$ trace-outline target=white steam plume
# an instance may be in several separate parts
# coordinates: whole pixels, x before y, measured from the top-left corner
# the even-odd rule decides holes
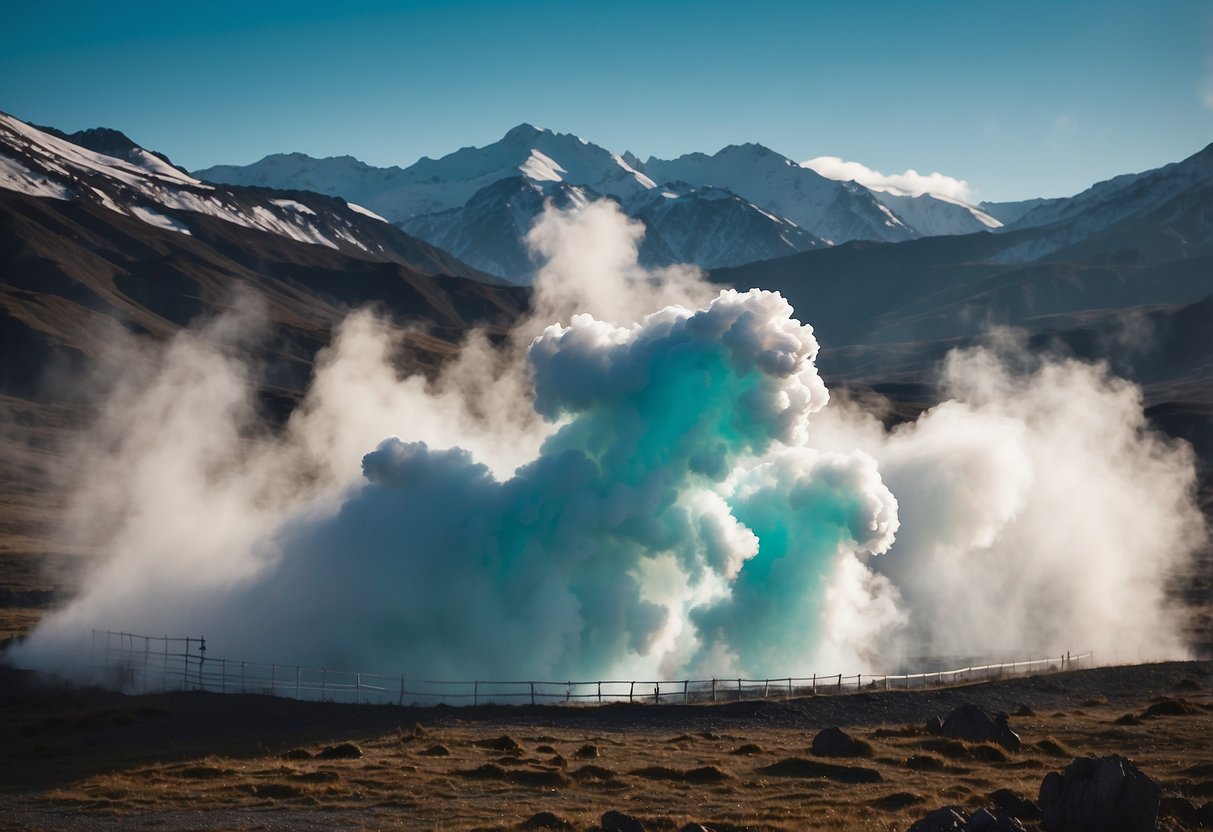
[[[906,196],[919,196],[925,194],[936,194],[971,203],[976,200],[976,193],[966,180],[959,179],[937,172],[922,174],[912,169],[896,174],[885,174],[870,168],[858,162],[848,161],[836,156],[819,156],[801,163],[802,167],[808,168],[829,179],[855,182],[877,191],[884,191]]]
[[[71,523],[106,552],[79,599],[46,619],[14,654],[19,661],[51,667],[91,628],[201,634],[225,657],[442,677],[562,678],[695,673],[763,676],[889,668],[905,656],[1118,649],[1151,657],[1183,653],[1177,620],[1165,607],[1164,582],[1200,542],[1204,530],[1192,500],[1191,452],[1147,431],[1137,390],[1098,367],[1063,361],[1017,371],[988,350],[954,353],[944,369],[949,400],[893,432],[845,403],[831,403],[815,367],[818,343],[780,296],[765,292],[712,292],[691,269],[647,273],[635,263],[640,230],[608,202],[566,211],[547,210],[528,239],[546,261],[536,280],[535,314],[499,349],[478,333],[438,378],[397,377],[394,329],[364,312],[351,315],[320,359],[306,400],[279,435],[259,434],[252,403],[254,373],[220,345],[245,329],[224,321],[136,357],[80,451],[85,462]]]

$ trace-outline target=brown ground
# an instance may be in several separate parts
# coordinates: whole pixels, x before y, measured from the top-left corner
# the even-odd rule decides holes
[[[308,703],[267,697],[186,693],[133,697],[48,684],[9,670],[0,679],[0,829],[516,829],[536,812],[552,812],[578,830],[592,830],[605,810],[639,816],[650,830],[673,830],[692,820],[721,830],[904,829],[928,811],[943,805],[981,806],[1000,787],[1034,799],[1042,777],[1080,755],[1125,754],[1172,794],[1200,805],[1213,799],[1213,661],[1100,669],[923,692],[877,692],[765,702],[680,706],[409,708]],[[925,720],[966,701],[1009,712],[1025,746],[1018,754],[987,745],[941,740],[920,729]],[[868,759],[822,761],[809,751],[813,734],[831,724],[844,727],[873,746]],[[880,782],[846,783],[812,771],[790,776],[762,769],[789,759],[856,766],[877,771]],[[1177,716],[1141,716],[1161,702]],[[340,758],[341,743],[353,743],[362,756]],[[335,746],[337,757],[324,760],[320,752]]]

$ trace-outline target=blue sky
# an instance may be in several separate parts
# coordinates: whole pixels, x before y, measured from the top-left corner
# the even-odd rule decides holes
[[[65,2],[12,4],[0,33],[0,111],[69,131],[99,125],[114,127],[187,167],[250,163],[271,152],[300,151],[319,156],[350,154],[374,165],[405,164],[467,146],[488,144],[522,121],[577,134],[613,150],[666,158],[690,151],[714,152],[726,144],[756,140],[798,161],[830,154],[888,173],[937,171],[969,181],[978,198],[1000,200],[1072,194],[1103,178],[1179,160],[1213,141],[1213,4],[1205,0],[1038,2],[698,2],[344,2]]]

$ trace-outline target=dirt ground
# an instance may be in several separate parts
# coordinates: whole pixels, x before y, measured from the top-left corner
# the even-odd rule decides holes
[[[1213,799],[1213,661],[1096,669],[931,691],[890,691],[710,705],[506,706],[420,708],[312,703],[262,696],[183,693],[133,697],[51,683],[19,671],[0,670],[0,830],[151,829],[188,830],[384,829],[505,830],[522,828],[535,814],[547,811],[576,831],[596,829],[603,811],[620,811],[641,819],[648,830],[675,830],[692,821],[719,830],[905,829],[928,811],[946,805],[983,807],[998,788],[1035,800],[1042,777],[1083,755],[1123,754],[1161,784],[1165,795],[1185,797],[1198,806]],[[923,722],[967,702],[1011,713],[1011,725],[1023,738],[1022,751],[942,739],[926,732]],[[817,730],[836,725],[871,745],[870,757],[842,760],[817,758],[809,748]]]

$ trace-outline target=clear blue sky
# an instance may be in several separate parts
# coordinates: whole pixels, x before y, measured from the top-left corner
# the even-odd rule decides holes
[[[291,0],[108,2],[9,3],[0,32],[0,111],[70,131],[93,126],[112,126],[189,168],[252,162],[271,152],[300,151],[319,156],[350,154],[375,165],[406,164],[465,146],[489,144],[520,121],[577,134],[613,150],[665,157],[757,140],[798,161],[821,155],[841,156],[887,173],[936,170],[969,181],[981,198],[1000,200],[1070,194],[1111,175],[1150,168],[1191,155],[1213,139],[1213,3],[1208,0],[1019,0],[1015,2],[713,2],[387,2]]]

